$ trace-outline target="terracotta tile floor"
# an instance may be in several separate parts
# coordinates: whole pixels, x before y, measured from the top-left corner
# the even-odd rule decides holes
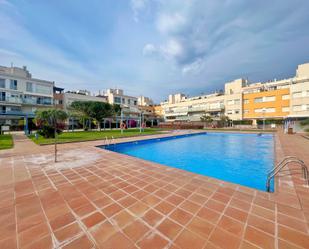
[[[276,193],[270,194],[241,186],[119,154],[94,147],[100,141],[60,145],[60,162],[54,165],[52,154],[53,146],[38,147],[21,136],[16,136],[16,149],[0,153],[0,248],[111,248],[115,249],[128,248],[182,248],[186,249],[203,248],[236,248],[246,249],[253,248],[309,248],[309,189],[299,175],[288,176],[277,179]],[[277,161],[286,155],[295,155],[301,158],[309,165],[309,141],[298,135],[285,135],[280,132],[275,136]],[[119,139],[123,141],[131,139]]]

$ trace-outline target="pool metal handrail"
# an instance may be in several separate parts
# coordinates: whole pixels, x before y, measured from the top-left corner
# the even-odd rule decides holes
[[[308,176],[309,176],[308,169],[305,164],[302,160],[294,156],[286,156],[282,161],[277,164],[277,166],[268,173],[266,184],[266,188],[267,192],[270,192],[270,181],[280,172],[284,172],[289,171],[291,170],[281,170],[290,163],[296,163],[301,166],[303,176],[306,181],[307,185],[309,185],[309,181]],[[285,174],[288,175],[292,175],[290,174]]]
[[[105,136],[104,145],[104,146],[108,146],[112,144],[115,145],[115,140],[113,135],[109,140],[107,136]]]
[[[116,145],[115,144],[115,140],[113,135],[110,140],[110,144]]]

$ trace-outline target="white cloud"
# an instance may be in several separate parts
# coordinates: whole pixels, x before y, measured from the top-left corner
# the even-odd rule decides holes
[[[197,60],[190,64],[188,64],[184,66],[183,65],[182,72],[184,74],[197,74],[201,72],[204,68],[205,67],[205,63],[204,60],[200,59],[197,59]]]
[[[159,14],[156,25],[158,30],[163,33],[167,34],[172,33],[176,33],[182,29],[186,23],[186,20],[184,16],[179,13],[174,13],[170,14],[164,13],[160,13],[162,14]]]
[[[175,60],[179,59],[183,56],[184,50],[182,44],[176,39],[169,39],[166,44],[160,47],[160,51],[165,58],[169,60]]]
[[[133,13],[133,17],[134,21],[138,22],[139,20],[139,14],[144,8],[145,10],[146,5],[148,1],[149,0],[131,0],[131,6]]]
[[[143,49],[143,55],[148,56],[155,55],[153,54],[157,53],[157,49],[154,45],[149,43],[150,44],[146,44]]]

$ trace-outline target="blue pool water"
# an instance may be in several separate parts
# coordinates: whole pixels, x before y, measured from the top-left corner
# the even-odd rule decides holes
[[[208,176],[254,188],[265,191],[265,185],[268,172],[273,168],[274,156],[274,148],[273,135],[264,133],[261,137],[256,134],[215,133],[204,133],[199,134],[160,139],[153,139],[107,146],[104,148],[114,151],[136,157],[173,167]]]

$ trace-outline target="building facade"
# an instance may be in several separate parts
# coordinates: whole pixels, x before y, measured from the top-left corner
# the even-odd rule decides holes
[[[0,125],[8,125],[12,127],[25,127],[28,131],[28,121],[33,118],[36,110],[44,108],[49,108],[53,106],[53,96],[54,82],[33,78],[32,76],[25,66],[23,68],[13,67],[14,66],[8,67],[0,66]]]
[[[121,107],[125,115],[130,116],[133,118],[137,118],[140,114],[141,113],[139,109],[138,108],[138,98],[133,96],[125,95],[123,90],[121,89],[107,89],[106,93],[104,95],[107,99],[108,103],[113,104],[119,104]]]
[[[296,121],[309,117],[309,63],[298,65],[295,76],[291,78],[280,80],[274,80],[266,82],[259,82],[250,84],[246,79],[239,79],[225,83],[225,87],[224,92],[197,96],[190,98],[182,94],[169,95],[168,100],[161,103],[164,117],[166,122],[181,121],[200,121],[202,116],[206,115],[211,117],[215,120],[223,116],[227,116],[231,121],[251,120],[254,126],[260,120],[285,120],[287,119]]]
[[[150,97],[141,96],[139,97],[138,98],[138,105],[141,106],[152,106],[154,104],[152,100],[153,99],[148,98]]]
[[[80,90],[76,91],[69,91],[64,93],[63,96],[63,105],[65,110],[69,109],[71,104],[75,101],[88,101],[107,102],[107,98],[104,96],[97,96],[91,95],[91,93],[89,91],[85,90]]]

